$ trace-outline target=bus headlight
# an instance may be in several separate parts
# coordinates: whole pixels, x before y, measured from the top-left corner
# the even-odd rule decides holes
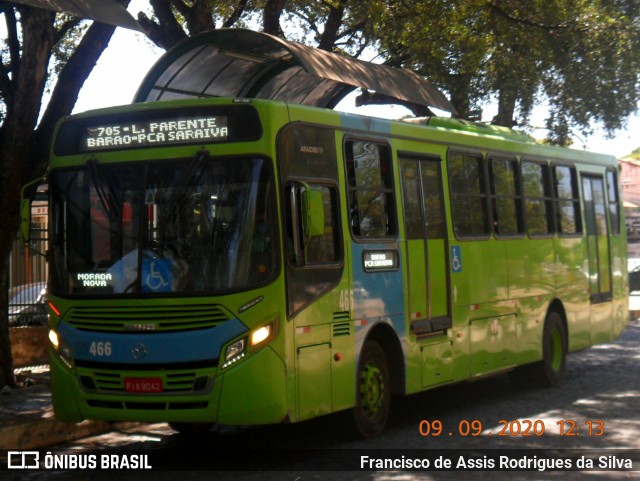
[[[253,347],[261,343],[270,338],[272,330],[272,324],[267,324],[255,330],[251,333],[250,340],[250,346]]]
[[[72,352],[70,348],[66,343],[62,341],[58,335],[54,330],[49,330],[49,339],[53,348],[58,354],[60,358],[66,366],[71,370],[73,366],[73,357]]]
[[[223,369],[240,360],[245,356],[246,340],[247,339],[243,338],[238,340],[227,346],[224,357],[224,361],[225,361],[221,367]]]
[[[277,333],[277,328],[279,319],[277,316],[268,323],[254,329],[246,336],[229,344],[224,351],[221,368],[224,369],[241,360],[247,355],[248,348],[253,352],[259,349],[274,338]]]
[[[52,345],[55,350],[58,350],[59,346],[59,338],[57,334],[54,330],[50,330],[49,333],[49,339]]]

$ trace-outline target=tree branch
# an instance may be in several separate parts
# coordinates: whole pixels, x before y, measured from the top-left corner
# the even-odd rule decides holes
[[[58,43],[63,39],[65,35],[80,23],[82,19],[75,17],[70,17],[68,21],[64,22],[62,26],[56,31],[54,38],[54,46]]]
[[[232,13],[223,23],[223,27],[226,28],[232,27],[241,17],[245,10],[248,4],[248,0],[240,0]]]
[[[178,12],[186,18],[187,18],[190,12],[191,8],[186,5],[183,1],[179,0],[170,0],[170,3],[175,7]],[[197,0],[193,3],[198,3],[198,0]]]
[[[355,102],[355,106],[374,105],[401,105],[412,111],[413,114],[418,117],[425,116],[434,116],[433,112],[426,106],[398,99],[389,95],[373,92],[373,93],[363,89],[361,94],[356,97]]]
[[[14,11],[12,6],[7,5],[2,9],[4,13],[7,27],[7,36],[10,50],[9,63],[6,67],[4,63],[0,63],[0,89],[6,105],[8,106],[13,103],[14,90],[14,85],[9,75],[12,71],[19,63],[19,45],[16,52],[15,43],[17,40],[16,19]]]
[[[187,35],[178,22],[173,14],[169,0],[150,0],[153,11],[159,22],[157,23],[147,17],[143,11],[138,14],[138,21],[145,31],[149,39],[158,46],[166,50],[187,37]]]
[[[528,26],[550,31],[560,29],[566,29],[571,27],[571,22],[564,22],[556,24],[547,24],[535,21],[531,19],[518,17],[508,12],[491,0],[488,0],[487,3],[490,10],[515,23],[520,23]]]
[[[186,16],[189,33],[192,36],[202,32],[208,31],[214,28],[212,13],[214,0],[197,0],[193,3],[192,7],[187,9],[187,14]]]
[[[327,51],[332,51],[338,38],[338,31],[341,26],[345,8],[346,0],[340,0],[337,6],[328,3],[329,14],[325,23],[323,32],[318,47],[319,49]]]
[[[47,154],[55,125],[60,117],[71,114],[81,89],[102,54],[107,47],[116,27],[96,22],[93,22],[68,60],[59,75],[49,103],[35,133],[35,152],[31,157],[34,163],[46,162]],[[36,172],[42,169],[43,165],[33,165],[32,167]],[[124,0],[120,3],[128,4],[130,0]]]
[[[5,15],[8,33],[7,38],[9,46],[10,58],[10,67],[8,71],[13,74],[13,79],[15,79],[19,72],[21,56],[20,55],[20,44],[17,29],[17,21],[14,8],[10,7],[5,11]]]
[[[282,33],[279,22],[281,14],[286,4],[287,0],[268,0],[264,8],[263,19],[263,31],[271,35],[282,36]]]

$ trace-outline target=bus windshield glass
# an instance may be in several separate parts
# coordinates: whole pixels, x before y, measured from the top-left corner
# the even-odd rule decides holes
[[[269,282],[276,276],[278,267],[277,218],[275,211],[275,185],[270,161],[260,158],[210,159],[203,153],[191,159],[140,164],[102,165],[92,160],[80,169],[59,170],[52,173],[50,186],[52,195],[51,290],[58,293],[83,296],[152,294],[163,295],[188,295],[220,293],[245,289]]]

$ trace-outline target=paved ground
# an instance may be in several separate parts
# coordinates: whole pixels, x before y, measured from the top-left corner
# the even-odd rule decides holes
[[[640,321],[633,321],[617,341],[570,355],[567,383],[560,388],[542,389],[528,384],[528,379],[517,379],[504,375],[472,383],[467,383],[395,400],[389,427],[383,435],[370,441],[354,440],[343,433],[344,416],[330,416],[302,424],[210,433],[195,440],[178,436],[165,424],[125,426],[114,432],[48,448],[54,452],[100,454],[102,448],[120,449],[119,453],[148,455],[154,463],[180,471],[125,472],[71,471],[52,473],[41,472],[9,479],[73,479],[97,481],[104,479],[152,479],[156,481],[175,479],[176,475],[184,479],[249,480],[253,479],[302,481],[331,479],[367,481],[436,481],[454,478],[462,480],[623,480],[640,479],[640,472],[619,471],[603,472],[466,472],[364,471],[358,470],[333,472],[300,470],[295,461],[319,470],[338,461],[358,462],[361,455],[413,456],[415,450],[432,454],[441,450],[464,449],[463,455],[467,457],[475,453],[481,458],[487,449],[511,450],[516,449],[592,449],[631,448],[636,459],[640,451]],[[419,429],[422,421],[444,428],[440,436],[422,436]],[[270,456],[268,473],[254,470],[257,461],[265,452]],[[516,427],[526,427],[528,419],[536,429],[536,435],[524,436]],[[464,431],[475,427],[482,423],[482,435],[464,436]],[[232,462],[233,472],[215,470],[222,462]],[[500,430],[506,426],[512,429],[510,435],[500,436]],[[565,456],[568,451],[561,451],[554,459]],[[457,454],[452,451],[442,451],[447,456]],[[611,455],[620,455],[620,451],[607,451]]]

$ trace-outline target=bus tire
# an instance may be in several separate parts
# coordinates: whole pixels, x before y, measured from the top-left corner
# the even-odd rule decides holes
[[[566,330],[561,315],[552,310],[548,315],[544,325],[542,350],[543,358],[537,367],[537,376],[541,384],[547,386],[560,386],[564,381],[566,374],[567,338]]]
[[[354,409],[354,417],[356,428],[360,435],[366,438],[370,438],[379,435],[385,428],[390,409],[391,393],[391,383],[388,359],[385,352],[378,342],[368,339],[364,344],[359,361],[356,383],[356,405]]]

